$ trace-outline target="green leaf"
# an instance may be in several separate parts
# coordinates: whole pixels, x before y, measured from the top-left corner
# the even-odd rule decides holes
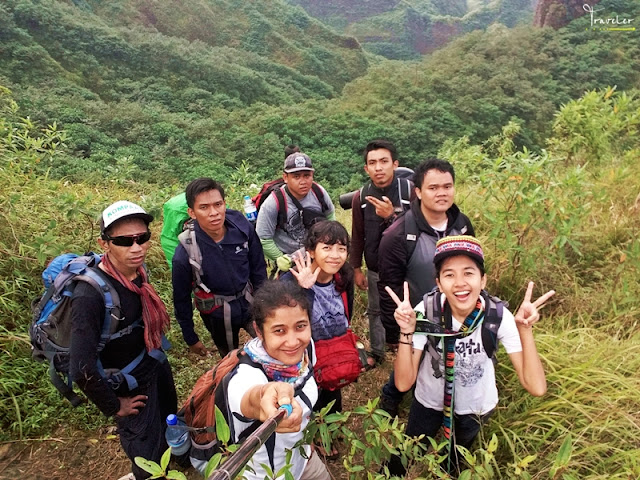
[[[230,437],[230,430],[224,417],[220,410],[216,405],[215,409],[216,429],[216,435],[218,440],[224,444],[228,444]]]
[[[143,458],[144,457],[135,457],[134,461],[140,468],[149,473],[153,475],[164,475],[164,470],[157,463]]]
[[[572,437],[569,433],[565,438],[554,463],[559,466],[564,466],[568,465],[572,452]]]
[[[173,470],[172,470],[167,473],[166,478],[166,479],[171,480],[187,480],[187,477],[181,472]]]
[[[169,446],[163,454],[161,458],[160,466],[162,470],[162,471],[166,471],[167,468],[169,464],[171,457],[171,449]]]
[[[471,470],[467,469],[460,473],[459,477],[458,475],[458,480],[471,480],[472,476]]]
[[[489,453],[493,453],[497,451],[498,444],[498,440],[496,434],[493,434],[491,439],[489,443],[488,449],[487,449]]]
[[[219,465],[222,459],[222,454],[219,452],[212,456],[210,460],[207,463],[204,473],[204,478],[208,478],[211,474]]]

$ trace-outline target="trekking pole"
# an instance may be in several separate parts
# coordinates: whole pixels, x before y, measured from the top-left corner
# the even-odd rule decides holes
[[[291,404],[279,406],[281,407],[250,435],[246,438],[240,446],[229,458],[224,464],[220,466],[209,476],[207,480],[232,480],[237,476],[254,454],[269,438],[275,431],[282,420],[291,414],[293,409]]]

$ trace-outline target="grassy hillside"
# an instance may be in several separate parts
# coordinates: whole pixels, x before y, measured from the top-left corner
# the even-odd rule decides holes
[[[505,356],[501,356],[498,379],[502,401],[484,438],[499,435],[490,457],[478,451],[478,470],[494,455],[497,463],[489,465],[504,478],[538,478],[625,479],[638,477],[638,399],[637,352],[640,346],[635,327],[640,310],[638,279],[640,273],[639,206],[640,177],[635,174],[640,166],[640,97],[608,90],[590,92],[578,101],[571,101],[556,113],[547,150],[540,154],[519,150],[514,142],[520,126],[510,123],[483,145],[472,144],[467,137],[445,143],[440,155],[453,160],[458,173],[457,202],[472,219],[488,255],[489,289],[518,306],[526,280],[535,280],[537,293],[554,287],[558,292],[535,331],[548,376],[549,392],[542,399],[525,396]],[[44,365],[32,363],[26,333],[30,318],[27,305],[40,290],[39,274],[46,260],[63,251],[95,250],[99,210],[116,198],[127,198],[139,202],[157,217],[152,230],[159,234],[161,203],[173,193],[146,182],[133,182],[115,174],[99,183],[59,181],[38,173],[38,164],[56,159],[64,134],[20,119],[18,107],[5,90],[0,96],[0,188],[7,193],[0,201],[0,273],[2,294],[0,304],[0,420],[2,441],[47,436],[54,432],[94,431],[105,422],[90,405],[71,411],[47,381]],[[170,336],[175,346],[171,356],[181,396],[188,391],[203,365],[194,366],[175,327]],[[171,300],[169,273],[158,244],[150,250],[149,265],[154,282],[167,304]],[[374,378],[367,376],[348,393],[364,402],[374,396],[381,384],[367,384]],[[358,303],[356,333],[367,339],[366,324],[362,320],[363,301]],[[469,478],[498,478],[497,473],[481,474],[479,470]],[[358,420],[347,423],[363,438]]]

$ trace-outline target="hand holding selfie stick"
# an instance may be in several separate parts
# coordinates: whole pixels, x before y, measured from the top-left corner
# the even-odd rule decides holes
[[[291,404],[287,404],[279,407],[279,409],[251,434],[243,442],[236,452],[233,453],[226,462],[215,470],[208,478],[208,480],[232,480],[237,476],[254,454],[269,438],[275,431],[282,420],[291,415],[293,408]]]

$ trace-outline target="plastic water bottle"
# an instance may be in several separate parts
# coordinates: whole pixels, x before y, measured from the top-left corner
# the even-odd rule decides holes
[[[189,453],[191,444],[188,430],[184,428],[185,424],[174,414],[169,414],[166,419],[167,427],[165,434],[165,438],[169,447],[171,447],[171,451],[174,456],[179,457]]]
[[[246,217],[251,223],[255,223],[257,219],[257,210],[251,199],[247,194],[244,197],[244,206],[243,204],[244,212]]]

